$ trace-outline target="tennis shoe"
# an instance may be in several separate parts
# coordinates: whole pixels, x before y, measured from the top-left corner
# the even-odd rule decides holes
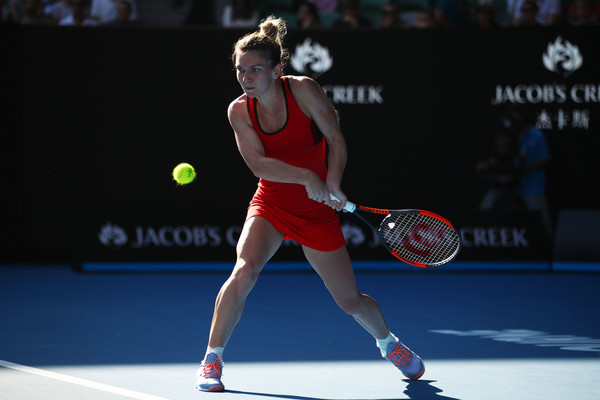
[[[222,357],[214,353],[208,353],[202,363],[199,367],[196,374],[197,382],[196,388],[201,391],[214,392],[222,392],[226,389],[221,381],[223,362]]]
[[[413,352],[401,342],[400,341],[390,344],[387,349],[385,358],[389,360],[401,371],[403,375],[410,379],[415,380],[420,378],[424,374],[425,370],[424,364],[419,356]]]

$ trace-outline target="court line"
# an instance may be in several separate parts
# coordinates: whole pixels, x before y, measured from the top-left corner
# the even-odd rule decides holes
[[[0,366],[32,374],[66,382],[115,394],[141,400],[168,400],[168,399],[161,397],[146,394],[130,390],[117,387],[88,380],[57,373],[36,368],[18,364],[3,360],[0,360]]]

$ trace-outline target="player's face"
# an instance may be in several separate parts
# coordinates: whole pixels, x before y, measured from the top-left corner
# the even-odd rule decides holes
[[[250,97],[257,97],[269,89],[274,81],[278,76],[275,69],[272,68],[264,57],[258,51],[250,51],[241,54],[237,57],[236,64],[236,75],[237,79],[245,93]]]

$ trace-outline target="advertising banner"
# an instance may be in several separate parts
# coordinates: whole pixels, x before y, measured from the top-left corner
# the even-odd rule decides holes
[[[600,142],[600,61],[594,38],[600,33],[596,27],[477,30],[430,30],[290,31],[286,41],[292,60],[286,73],[309,75],[317,81],[336,107],[349,155],[342,188],[353,202],[383,208],[415,208],[431,210],[450,219],[462,233],[463,249],[457,261],[550,261],[557,214],[564,208],[598,209],[600,198],[594,184],[600,172],[595,152]],[[233,261],[235,243],[257,181],[240,157],[226,114],[227,104],[241,94],[230,59],[233,43],[246,32],[239,30],[186,29],[85,29],[78,31],[37,27],[18,27],[21,45],[17,59],[22,60],[21,175],[22,240],[18,248],[32,251],[72,250],[78,261]],[[549,162],[543,171],[543,194],[548,202],[547,214],[531,208],[517,193],[524,168],[489,168],[489,160],[508,154],[504,161],[519,158],[516,138],[506,134],[505,118],[517,105],[523,109],[531,126],[540,130],[548,148]],[[389,260],[390,255],[380,249],[373,234],[351,215],[342,215],[345,235],[353,257],[359,260]],[[173,166],[187,161],[196,167],[197,181],[180,188],[169,177]],[[293,244],[285,244],[276,257],[283,260],[303,260],[302,252]]]

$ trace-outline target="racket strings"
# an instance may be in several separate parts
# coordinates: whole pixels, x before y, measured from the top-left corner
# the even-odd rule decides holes
[[[383,221],[380,228],[384,241],[394,251],[398,257],[412,263],[420,263],[432,266],[444,264],[455,257],[460,247],[460,240],[457,232],[443,221],[433,217],[416,213],[410,214],[391,214]]]

